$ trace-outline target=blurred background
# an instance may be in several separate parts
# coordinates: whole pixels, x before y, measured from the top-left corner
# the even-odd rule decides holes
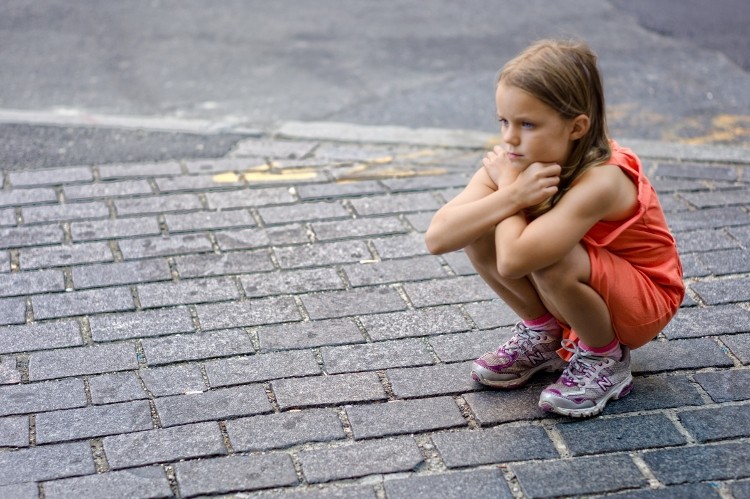
[[[0,160],[7,169],[98,161],[158,159],[169,156],[217,156],[232,146],[241,127],[270,132],[282,122],[297,120],[495,131],[493,84],[496,71],[528,43],[542,37],[582,38],[598,53],[605,81],[611,130],[616,137],[687,143],[750,147],[750,3],[746,0],[608,0],[570,0],[563,2],[536,0],[411,1],[319,0],[312,2],[289,0],[137,0],[122,2],[94,0],[0,0]],[[212,134],[199,140],[190,134],[96,129],[84,125],[98,116],[197,120],[213,123]]]

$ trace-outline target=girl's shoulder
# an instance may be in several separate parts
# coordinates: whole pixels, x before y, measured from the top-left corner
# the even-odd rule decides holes
[[[638,192],[637,187],[629,176],[618,165],[606,163],[601,165],[591,167],[577,179],[568,194],[586,201],[592,207],[596,206],[601,211],[603,220],[617,220],[629,216],[637,207]]]

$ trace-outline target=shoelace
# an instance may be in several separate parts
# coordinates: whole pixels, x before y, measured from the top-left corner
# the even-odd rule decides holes
[[[513,354],[515,352],[524,350],[522,346],[526,343],[530,343],[532,339],[537,339],[541,338],[541,334],[526,327],[522,322],[518,322],[512,330],[514,334],[510,340],[499,348],[497,353],[499,354],[503,353],[509,355]]]
[[[586,385],[586,378],[595,376],[597,371],[595,368],[604,364],[605,362],[602,358],[592,353],[582,349],[573,341],[569,339],[562,339],[562,348],[574,354],[563,373],[562,377],[565,384],[571,386],[574,384],[580,387]]]

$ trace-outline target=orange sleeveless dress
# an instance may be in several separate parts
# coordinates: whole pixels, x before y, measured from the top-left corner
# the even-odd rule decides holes
[[[621,343],[633,349],[642,346],[655,338],[677,312],[685,293],[681,264],[674,239],[668,228],[664,214],[654,189],[643,172],[640,160],[632,151],[612,141],[612,155],[608,163],[619,166],[637,186],[638,211],[626,220],[597,222],[583,237],[582,243],[587,251],[591,264],[591,276],[589,285],[601,295],[608,307],[616,336]],[[575,332],[564,326],[564,337],[577,341]],[[560,348],[559,355],[567,360],[572,354]]]

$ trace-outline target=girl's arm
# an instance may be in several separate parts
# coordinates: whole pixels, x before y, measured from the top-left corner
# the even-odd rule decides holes
[[[490,172],[497,174],[500,170],[493,168],[504,161],[503,157],[498,157],[490,153],[484,162],[484,167],[479,169],[462,192],[438,211],[433,218],[425,236],[426,245],[431,253],[440,254],[464,248],[494,228],[498,223],[522,210],[530,200],[533,205],[556,193],[560,169],[558,165],[533,164],[520,173],[511,171],[506,168],[503,174],[496,176],[498,184],[490,177]]]
[[[551,210],[529,223],[520,213],[506,218],[496,226],[495,235],[499,272],[507,278],[519,278],[551,265],[560,260],[574,248],[593,225],[602,219],[615,220],[622,219],[632,214],[637,202],[637,191],[635,185],[616,165],[605,165],[591,169],[585,173]]]

